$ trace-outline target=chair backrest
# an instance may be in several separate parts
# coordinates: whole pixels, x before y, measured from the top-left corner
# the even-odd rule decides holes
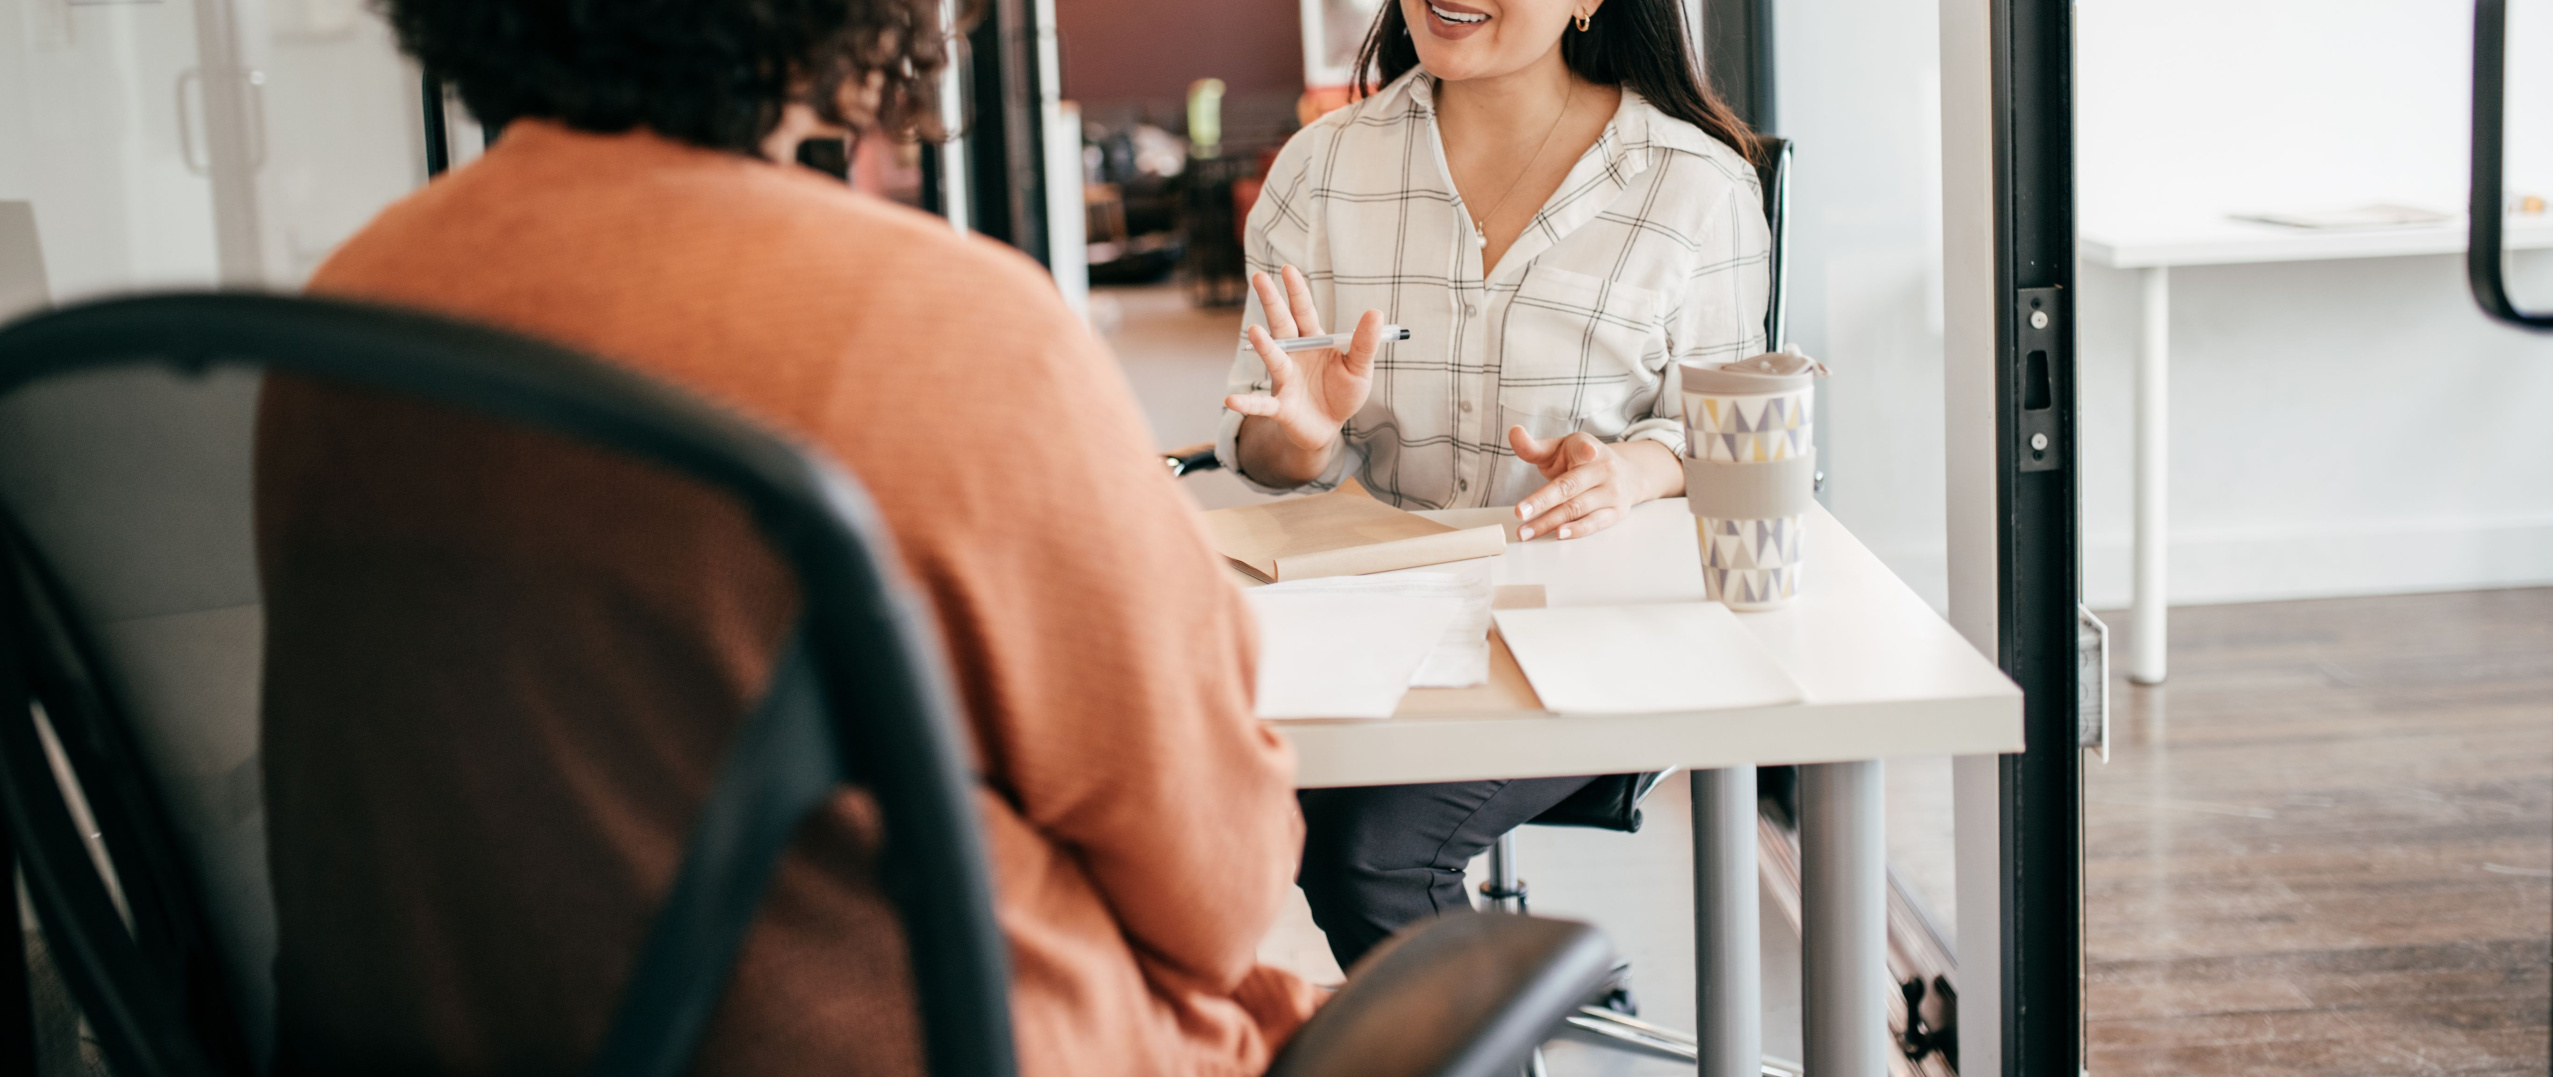
[[[1786,342],[1787,330],[1786,284],[1787,242],[1786,226],[1792,146],[1787,139],[1771,136],[1760,136],[1762,158],[1757,167],[1770,234],[1769,263],[1770,283],[1766,316],[1766,351],[1779,351]]]
[[[819,458],[647,379],[533,340],[417,314],[329,301],[238,295],[185,295],[106,301],[33,317],[0,329],[0,808],[52,956],[121,1075],[258,1073],[272,1061],[277,914],[269,884],[264,675],[271,633],[260,569],[260,399],[286,382],[451,416],[512,437],[505,477],[490,474],[485,444],[428,445],[428,481],[461,491],[548,467],[545,447],[654,476],[654,486],[725,505],[795,584],[795,630],[785,630],[758,699],[748,693],[734,730],[664,901],[653,914],[591,1070],[668,1076],[687,1071],[782,852],[808,813],[854,783],[873,797],[884,834],[878,875],[901,923],[930,1072],[1010,1077],[1007,971],[962,741],[926,612],[901,583],[893,551],[860,487]],[[648,503],[605,505],[618,522],[647,519]],[[575,506],[531,505],[531,515],[594,509],[573,489]]]

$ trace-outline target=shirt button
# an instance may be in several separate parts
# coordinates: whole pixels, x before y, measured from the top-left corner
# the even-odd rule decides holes
[[[1469,485],[1468,479],[1458,480],[1458,491],[1467,492]]]
[[[1474,304],[1467,302],[1462,307],[1463,316],[1470,317],[1477,315],[1477,309]]]
[[[1460,412],[1466,414],[1473,412],[1474,406],[1472,402],[1467,400],[1461,402],[1459,405]]]

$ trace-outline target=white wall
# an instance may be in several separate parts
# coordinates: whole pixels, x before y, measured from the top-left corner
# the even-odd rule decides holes
[[[116,285],[165,286],[211,283],[215,260],[209,185],[181,160],[175,106],[177,76],[196,64],[194,9],[189,3],[73,5],[56,0],[0,0],[0,199],[30,201],[34,208],[45,266],[57,299]]]
[[[2472,7],[2470,0],[2078,0],[2076,38],[2079,207],[2088,229],[2121,217],[2181,213],[2212,216],[2229,211],[2340,206],[2390,198],[2460,212],[2465,198]],[[2553,1],[2510,0],[2510,188],[2553,195],[2553,62]]]
[[[373,5],[361,0],[265,0],[263,48],[252,34],[249,61],[267,73],[268,156],[257,178],[266,228],[268,280],[297,288],[324,259],[389,203],[423,183],[425,168],[418,70],[397,52],[395,37]],[[245,14],[260,4],[233,0],[233,7]]]
[[[2485,322],[2466,295],[2457,258],[2180,270],[2174,291],[2173,601],[2204,602],[2553,581],[2553,421],[2553,337],[2532,337]],[[2457,210],[2463,201],[2471,6],[2441,0],[2077,0],[2078,206],[2087,226],[2128,217],[2215,216],[2231,210],[2336,207],[2385,198]],[[1875,0],[1787,0],[1778,6],[1779,132],[1799,142],[1793,206],[1792,339],[1833,368],[1826,417],[1831,508],[1936,606],[1944,597],[1937,34],[1934,6]],[[2134,277],[2088,265],[2079,279],[2086,590],[2096,608],[2127,601],[2129,372],[2136,330]],[[2553,0],[2512,0],[2509,190],[2553,195]],[[2523,255],[2521,295],[2553,308],[2553,255]]]
[[[2172,273],[2171,599],[2178,604],[2553,581],[2553,400],[2553,339],[2496,326],[2479,315],[2466,290],[2460,257],[2180,269]],[[2472,5],[2431,0],[2080,0],[2077,29],[2078,203],[2085,226],[2251,210],[2329,208],[2387,199],[2458,212],[2465,201]],[[2124,604],[2129,583],[2131,365],[2138,338],[2135,276],[2086,265],[2080,275],[2086,592],[2096,607]],[[2553,196],[2553,0],[2512,0],[2508,189]],[[2520,294],[2553,307],[2553,256],[2519,257]]]
[[[2553,580],[2553,340],[2486,323],[2471,303],[2459,256],[2172,270],[2173,345],[2170,591],[2175,604],[2479,587]],[[2085,265],[2081,277],[2085,588],[2094,607],[2123,606],[2129,593],[2131,367],[2137,332],[2137,283],[2130,273]],[[2553,255],[2521,257],[2519,288],[2553,306]]]

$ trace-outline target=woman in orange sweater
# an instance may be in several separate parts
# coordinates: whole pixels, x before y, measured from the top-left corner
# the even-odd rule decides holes
[[[1253,956],[1285,900],[1301,843],[1285,745],[1251,718],[1252,631],[1111,362],[1027,259],[784,162],[800,134],[858,126],[890,139],[927,125],[944,39],[933,0],[387,0],[404,46],[504,135],[487,154],[384,212],[315,274],[312,291],[425,309],[548,338],[696,392],[828,453],[867,485],[915,582],[934,607],[983,774],[979,796],[1011,958],[1018,1057],[1030,1076],[1256,1074],[1310,1007],[1310,991]],[[793,611],[790,586],[737,520],[672,498],[663,512],[577,533],[539,499],[584,497],[601,471],[548,487],[515,474],[529,458],[496,456],[466,483],[440,483],[395,446],[436,444],[432,418],[365,395],[277,380],[261,411],[258,525],[269,615],[265,760],[278,917],[278,1072],[357,1072],[389,1063],[421,1073],[568,1072],[586,1065],[730,735],[759,690]],[[705,1045],[702,1072],[890,1074],[919,1067],[900,942],[874,877],[875,818],[851,793],[798,834]],[[551,574],[608,592],[602,606],[542,606],[509,586]],[[994,432],[1037,431],[1034,451],[1004,451]]]

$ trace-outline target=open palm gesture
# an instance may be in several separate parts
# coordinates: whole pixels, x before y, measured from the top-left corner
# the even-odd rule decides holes
[[[1340,440],[1343,423],[1363,407],[1371,388],[1374,360],[1380,345],[1382,314],[1369,310],[1361,317],[1348,350],[1325,349],[1288,353],[1278,349],[1275,340],[1326,334],[1302,273],[1289,265],[1282,270],[1283,290],[1267,274],[1253,274],[1252,281],[1267,317],[1267,328],[1250,327],[1247,337],[1269,370],[1270,388],[1267,392],[1227,395],[1224,406],[1242,415],[1270,419],[1295,450],[1325,456]]]

